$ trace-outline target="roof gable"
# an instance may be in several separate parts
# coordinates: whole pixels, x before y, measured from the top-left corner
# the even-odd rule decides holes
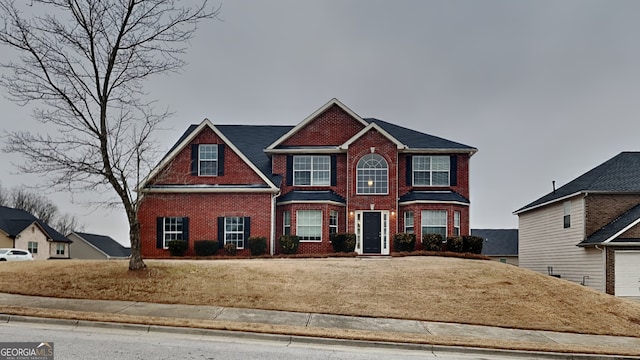
[[[376,131],[386,138],[395,145],[397,149],[403,149],[407,147],[378,125],[376,123],[372,122],[359,132],[352,137],[346,142],[339,147],[343,149],[348,149],[349,146],[354,142],[370,131]]]
[[[276,140],[266,148],[267,151],[275,149],[306,128],[320,116],[334,106],[345,112],[347,114],[363,127],[368,126],[368,123],[337,99],[333,98],[298,124]],[[334,145],[340,145],[339,143]]]
[[[22,210],[8,207],[0,206],[0,228],[9,236],[14,238],[32,224],[36,224],[48,238],[54,241],[61,242],[69,242],[71,241],[44,222],[38,219],[29,212]]]
[[[582,193],[592,192],[631,193],[640,193],[640,152],[623,152],[583,174],[561,187],[515,211],[514,214],[518,214],[545,205]]]
[[[110,237],[101,235],[78,232],[73,232],[76,236],[101,252],[110,257],[129,257],[132,249],[125,247]]]
[[[247,126],[223,125],[215,126],[209,119],[205,119],[199,124],[190,126],[159,163],[141,183],[139,187],[141,189],[149,186],[149,182],[153,179],[167,166],[201,133],[206,129],[210,129],[223,142],[266,183],[269,188],[273,189],[277,189],[278,177],[271,175],[270,166],[267,166],[268,158],[263,151],[266,142],[272,140],[275,136],[279,136],[282,132],[287,130],[291,127],[267,126]]]
[[[577,246],[582,246],[605,244],[611,242],[618,237],[634,226],[640,223],[640,204],[631,208],[621,215],[602,227],[602,228],[590,235],[580,243]]]

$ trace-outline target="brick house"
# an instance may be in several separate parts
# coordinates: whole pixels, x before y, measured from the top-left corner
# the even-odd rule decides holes
[[[640,152],[623,152],[557,189],[514,212],[519,217],[519,266],[524,268],[559,277],[617,296],[640,297]]]
[[[373,118],[362,118],[336,99],[333,99],[295,126],[215,125],[206,119],[199,124],[190,126],[140,186],[143,197],[138,214],[141,226],[142,253],[147,258],[168,256],[167,240],[184,239],[190,243],[187,255],[194,255],[193,242],[199,240],[217,240],[221,243],[235,243],[240,250],[248,254],[246,240],[251,236],[267,237],[270,254],[278,253],[277,239],[284,234],[294,234],[301,238],[299,253],[332,253],[330,234],[348,232],[357,234],[357,253],[386,255],[393,251],[391,238],[396,232],[439,233],[445,236],[469,235],[469,159],[477,150],[472,147],[415,131]]]

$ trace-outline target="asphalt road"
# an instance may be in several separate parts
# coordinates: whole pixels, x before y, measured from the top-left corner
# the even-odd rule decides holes
[[[0,325],[0,342],[54,342],[54,359],[76,360],[97,359],[95,360],[168,359],[232,360],[261,359],[296,360],[300,359],[319,360],[331,359],[358,360],[387,360],[392,359],[405,360],[428,359],[523,359],[522,355],[515,357],[462,353],[442,352],[435,355],[432,351],[389,349],[370,347],[335,346],[291,342],[282,340],[255,340],[238,337],[223,337],[139,331],[135,330],[64,326],[47,324],[21,323]]]

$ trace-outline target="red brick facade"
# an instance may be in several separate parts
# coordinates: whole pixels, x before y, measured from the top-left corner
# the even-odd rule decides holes
[[[407,180],[407,155],[412,153],[400,140],[359,118],[337,101],[328,104],[312,118],[306,120],[278,139],[277,147],[265,150],[265,156],[270,156],[271,172],[281,177],[261,173],[242,152],[242,147],[228,142],[220,130],[207,120],[181,141],[146,183],[146,191],[139,211],[143,256],[149,258],[169,256],[168,250],[160,245],[165,234],[158,224],[158,219],[180,217],[188,220],[188,255],[195,255],[193,244],[199,240],[219,240],[225,230],[220,228],[219,217],[242,217],[250,220],[250,236],[267,237],[269,249],[278,253],[278,238],[286,232],[295,235],[300,224],[297,215],[299,211],[310,210],[320,211],[322,219],[320,240],[301,241],[298,253],[325,253],[333,251],[330,241],[330,232],[358,232],[357,220],[366,213],[379,213],[383,223],[381,233],[386,232],[383,254],[393,251],[391,241],[393,234],[404,231],[404,213],[411,210],[414,215],[414,228],[419,239],[421,235],[421,216],[423,210],[443,210],[447,212],[447,236],[454,236],[454,213],[460,213],[460,235],[469,235],[469,160],[475,149],[470,148],[445,154],[456,158],[456,183],[451,186],[425,187],[413,187]],[[324,186],[294,186],[291,178],[291,158],[302,155],[332,157],[332,184]],[[358,194],[357,169],[359,161],[368,154],[376,154],[383,158],[387,168],[387,192],[380,194]],[[193,144],[218,144],[224,147],[224,173],[220,176],[199,176],[191,174]],[[411,190],[453,192],[467,199],[466,203],[447,201],[415,201],[402,205],[398,200]],[[280,200],[291,193],[331,192],[335,198],[321,201],[293,199],[289,201]],[[330,225],[330,214],[337,214],[337,224]],[[285,212],[289,217],[288,229],[284,225]],[[422,148],[419,155],[431,155]],[[432,155],[444,155],[437,148]],[[248,254],[245,238],[245,249],[240,253]]]

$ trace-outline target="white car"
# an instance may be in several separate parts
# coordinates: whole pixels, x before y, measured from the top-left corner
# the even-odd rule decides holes
[[[0,261],[14,261],[33,260],[33,256],[29,251],[20,249],[12,248],[0,248]]]

